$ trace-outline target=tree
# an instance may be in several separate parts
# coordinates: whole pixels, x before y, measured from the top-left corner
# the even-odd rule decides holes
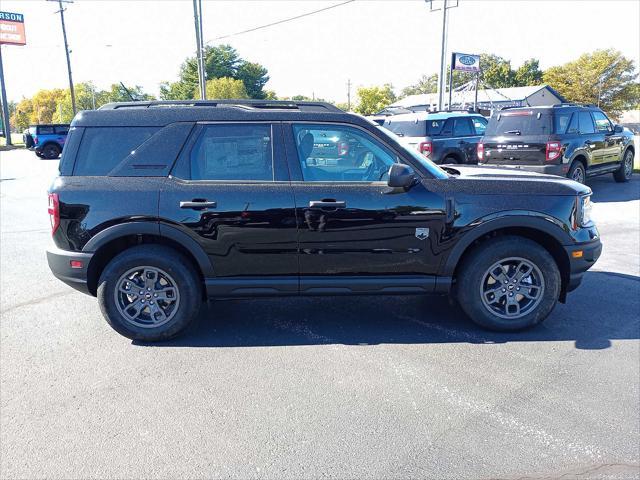
[[[269,79],[267,69],[258,63],[249,62],[241,58],[235,49],[229,45],[220,45],[216,46],[206,46],[203,51],[206,76],[208,80],[219,78],[231,78],[243,81],[247,94],[252,98],[265,98],[266,94],[263,89]],[[194,99],[198,94],[199,86],[197,60],[195,56],[186,59],[180,67],[179,78],[176,82],[164,82],[160,84],[160,97],[167,100],[178,99]]]
[[[539,68],[539,60],[532,58],[528,60],[515,71],[515,82],[517,86],[540,85],[543,81],[543,72]]]
[[[428,76],[426,75],[422,75],[416,84],[408,86],[401,91],[401,96],[405,96],[421,94],[437,93],[438,75],[434,73]]]
[[[383,109],[395,101],[396,97],[391,84],[386,84],[381,87],[376,86],[367,88],[366,87],[362,87],[357,90],[357,94],[359,101],[354,111],[363,115],[371,115]]]
[[[228,77],[209,79],[206,84],[206,93],[208,98],[215,99],[245,99],[249,97],[242,81]]]
[[[563,65],[549,68],[544,74],[544,81],[570,101],[575,102],[598,104],[601,108],[612,116],[617,117],[622,111],[635,108],[640,102],[640,89],[636,81],[638,77],[633,60],[626,58],[618,51],[610,49],[607,50],[597,50],[591,53],[584,54],[576,60]]]

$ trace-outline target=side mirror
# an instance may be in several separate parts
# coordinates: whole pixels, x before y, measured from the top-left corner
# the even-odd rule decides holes
[[[623,127],[620,125],[615,125],[614,128],[614,133],[622,133],[623,131]]]
[[[389,173],[388,186],[394,188],[403,188],[407,189],[414,185],[417,180],[414,170],[409,166],[404,164],[394,163],[390,168]]]

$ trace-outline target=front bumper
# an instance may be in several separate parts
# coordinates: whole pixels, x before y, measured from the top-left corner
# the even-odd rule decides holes
[[[544,174],[561,176],[566,177],[567,173],[569,169],[569,165],[564,164],[550,165],[528,165],[506,164],[498,163],[494,164],[490,163],[484,163],[483,165],[490,165],[509,168],[513,168],[538,173]]]
[[[570,271],[569,280],[566,291],[569,292],[575,290],[581,283],[584,273],[593,266],[600,256],[602,251],[602,244],[599,237],[587,242],[564,247],[569,259],[570,267]]]
[[[50,247],[46,253],[49,266],[54,276],[68,285],[86,294],[92,295],[88,288],[87,277],[87,271],[94,253],[73,252],[62,250],[55,247]],[[81,262],[81,267],[76,266],[72,267],[72,262]]]

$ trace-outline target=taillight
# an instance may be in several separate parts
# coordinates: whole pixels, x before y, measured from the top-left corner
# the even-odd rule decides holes
[[[59,198],[57,193],[48,193],[48,213],[50,217],[51,229],[52,236],[54,234],[59,226],[60,222],[59,205]]]
[[[561,145],[559,142],[551,141],[546,143],[546,148],[545,161],[551,161],[555,160],[561,156]]]
[[[484,154],[484,144],[480,142],[477,145],[477,157],[478,161],[479,161],[483,160]]]
[[[38,137],[36,136],[34,137],[33,138],[34,144],[38,144]]]
[[[428,141],[426,142],[420,142],[418,150],[419,148],[420,153],[428,157],[432,154],[432,142]]]
[[[338,155],[341,156],[347,156],[347,155],[349,151],[349,145],[347,142],[341,141],[340,143],[339,141],[337,145],[338,149]]]

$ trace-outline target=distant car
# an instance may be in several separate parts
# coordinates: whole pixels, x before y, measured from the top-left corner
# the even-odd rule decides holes
[[[42,158],[51,159],[55,159],[59,157],[63,148],[70,128],[69,124],[40,124],[30,126],[28,132],[24,133],[24,137],[25,145],[31,150],[35,151],[36,155]]]
[[[429,159],[438,164],[477,164],[476,146],[483,134],[487,125],[487,120],[479,114],[474,114],[464,111],[439,112],[435,113],[423,111],[396,115],[387,117],[382,126],[399,136],[403,143],[418,150]]]
[[[581,183],[591,176],[612,173],[616,182],[627,182],[632,175],[635,151],[633,134],[629,129],[613,124],[602,110],[593,105],[569,104],[561,104],[553,106],[509,108],[493,113],[483,139],[478,145],[478,155],[480,163],[514,167],[535,172],[565,176]]]

